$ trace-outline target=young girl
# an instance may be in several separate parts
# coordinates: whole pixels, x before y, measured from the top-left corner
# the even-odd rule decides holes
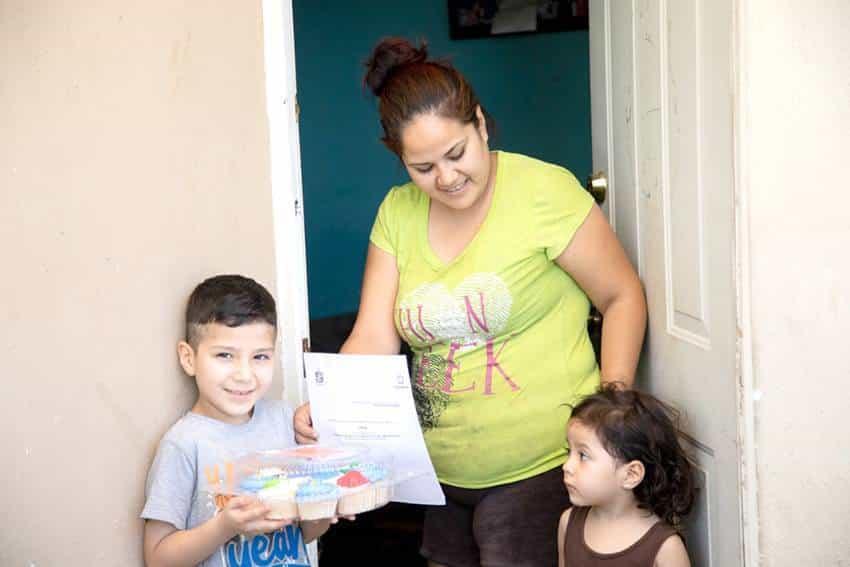
[[[689,460],[679,443],[674,411],[649,394],[608,387],[586,398],[574,408],[567,427],[568,458],[563,467],[565,484],[573,506],[562,514],[558,532],[559,567],[611,566],[689,567],[690,563],[683,541],[678,533],[679,520],[690,511],[694,498],[694,487]]]

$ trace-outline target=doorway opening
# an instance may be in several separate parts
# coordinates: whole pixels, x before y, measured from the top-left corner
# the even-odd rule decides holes
[[[391,187],[410,180],[397,158],[383,147],[375,100],[361,89],[363,62],[376,42],[387,36],[402,36],[414,41],[426,39],[432,56],[447,57],[467,76],[498,128],[491,147],[530,156],[566,167],[582,180],[591,174],[589,36],[587,30],[464,40],[451,40],[446,3],[421,0],[403,3],[380,1],[364,6],[354,3],[319,3],[308,0],[292,0],[299,110],[299,123],[310,312],[311,347],[314,352],[337,352],[351,330],[358,304],[369,233],[380,202]],[[350,564],[353,557],[374,557],[387,564],[426,565],[419,553],[423,509],[415,506],[393,504],[358,517],[356,522],[339,522],[320,540],[321,567]]]

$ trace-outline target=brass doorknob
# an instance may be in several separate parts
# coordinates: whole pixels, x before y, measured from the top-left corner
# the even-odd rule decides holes
[[[602,204],[605,200],[608,187],[608,183],[607,176],[605,172],[600,171],[593,174],[588,178],[586,188],[588,192],[592,195],[597,204]]]

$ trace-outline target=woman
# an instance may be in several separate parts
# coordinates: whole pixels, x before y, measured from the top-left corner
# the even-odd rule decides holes
[[[563,430],[570,413],[567,405],[596,390],[602,380],[632,384],[645,328],[646,308],[641,283],[602,213],[568,170],[507,151],[490,152],[486,116],[467,80],[448,63],[428,59],[425,44],[417,47],[400,38],[381,40],[369,58],[364,82],[378,98],[384,144],[400,158],[412,181],[390,191],[381,205],[370,238],[360,306],[354,329],[341,349],[341,353],[398,354],[402,339],[413,349],[415,396],[429,452],[447,498],[447,505],[426,510],[422,552],[432,565],[556,565],[558,516],[569,503],[559,471],[564,461]],[[591,301],[604,315],[601,368],[597,367],[586,324]],[[315,441],[308,404],[296,411],[295,426],[300,443]]]

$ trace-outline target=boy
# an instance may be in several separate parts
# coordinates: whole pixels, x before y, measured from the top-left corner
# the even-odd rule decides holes
[[[144,557],[148,567],[163,566],[243,567],[256,565],[277,566],[309,565],[304,544],[316,538],[327,530],[330,521],[302,522],[299,527],[288,520],[266,520],[269,509],[257,499],[245,496],[231,498],[219,509],[205,489],[207,483],[223,473],[222,464],[245,452],[287,447],[295,444],[292,411],[281,402],[262,399],[272,383],[277,326],[275,303],[268,291],[254,280],[236,275],[223,275],[207,279],[195,288],[189,299],[186,312],[186,339],[177,344],[179,361],[185,372],[196,380],[199,395],[191,411],[170,428],[161,441],[147,478],[145,507],[140,516],[145,519],[144,538]]]

